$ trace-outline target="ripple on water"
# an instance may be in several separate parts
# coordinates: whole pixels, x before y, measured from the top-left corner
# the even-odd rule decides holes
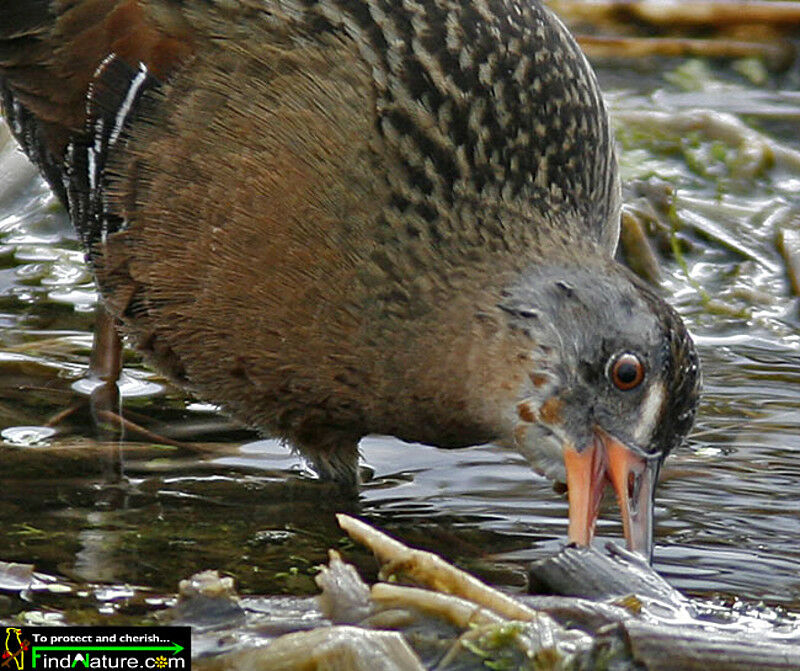
[[[118,449],[89,439],[89,425],[79,426],[76,451],[12,450],[42,461],[5,475],[0,498],[0,526],[6,535],[2,559],[37,563],[76,576],[100,576],[110,584],[138,584],[168,591],[194,571],[212,566],[236,575],[246,589],[276,593],[315,589],[310,568],[342,541],[332,511],[353,507],[388,530],[448,556],[517,565],[552,554],[566,537],[566,499],[513,452],[490,446],[445,451],[383,437],[367,437],[360,448],[372,472],[357,503],[343,501],[305,477],[297,456],[273,439],[249,442],[239,434],[222,432],[190,454],[162,446],[120,463]],[[714,157],[694,140],[665,134],[659,145],[621,130],[623,167],[629,180],[661,178],[675,194],[673,219],[662,212],[667,237],[678,238],[684,259],[665,258],[663,291],[681,311],[697,339],[704,367],[705,390],[694,435],[666,464],[657,494],[655,566],[675,585],[692,592],[766,600],[800,609],[800,369],[797,298],[790,294],[783,264],[774,242],[781,226],[796,225],[798,173],[774,168],[743,184],[724,164],[703,175],[687,161],[687,150]],[[85,313],[97,300],[64,213],[53,211],[53,197],[29,169],[26,177],[0,191],[0,325],[0,417],[3,440],[16,447],[60,447],[59,438],[45,422],[94,386],[84,380],[91,319]],[[216,411],[154,381],[135,358],[129,358],[122,386],[127,408],[162,431],[200,419],[204,427]],[[685,100],[661,81],[635,95],[636,74],[626,73],[622,91],[610,96],[616,109],[660,108]],[[621,537],[621,526],[612,499],[604,502],[598,540]],[[17,151],[10,151],[0,136],[0,176],[19,169]],[[123,482],[105,479],[102,472],[136,474]],[[719,97],[707,96],[702,104],[712,106]]]
[[[151,381],[140,375],[134,375],[124,370],[118,383],[118,387],[123,398],[147,397],[152,397],[161,393],[164,389],[164,385]],[[71,388],[80,394],[89,395],[97,388],[106,384],[101,380],[85,377],[81,377],[71,384]]]
[[[11,426],[0,431],[0,435],[5,443],[16,446],[29,447],[39,446],[48,444],[48,440],[56,435],[56,429],[45,426]]]

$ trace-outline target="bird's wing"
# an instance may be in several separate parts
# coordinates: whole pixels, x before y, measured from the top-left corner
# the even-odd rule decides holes
[[[85,131],[76,135],[68,145],[65,154],[65,185],[67,192],[67,201],[73,223],[90,255],[97,244],[103,242],[108,236],[124,227],[124,220],[110,207],[107,195],[107,164],[116,146],[126,143],[130,129],[137,117],[143,98],[148,91],[159,90],[160,82],[149,71],[146,65],[140,62],[135,69],[118,56],[110,54],[99,67],[90,86],[86,107],[87,121]]]
[[[47,0],[0,0],[0,93],[5,114],[13,133],[27,154],[39,167],[63,202],[67,202],[63,171],[65,150],[70,142],[85,131],[88,89],[101,64],[111,53],[134,67],[143,62],[154,77],[163,78],[192,53],[193,32],[178,3],[170,0],[148,3],[137,0],[97,0],[66,3]]]

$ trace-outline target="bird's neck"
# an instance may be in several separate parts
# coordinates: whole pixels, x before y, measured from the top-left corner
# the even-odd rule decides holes
[[[552,244],[548,255],[538,250],[529,258],[505,258],[501,254],[487,255],[481,272],[459,274],[457,266],[451,266],[447,282],[438,287],[433,275],[425,275],[425,284],[417,288],[406,310],[399,309],[397,314],[384,310],[369,322],[380,351],[369,352],[369,358],[376,362],[375,379],[376,394],[371,414],[375,421],[372,431],[395,434],[403,438],[445,446],[510,440],[517,422],[516,406],[542,351],[557,346],[549,324],[554,323],[557,306],[551,301],[541,301],[537,323],[545,326],[537,338],[520,326],[526,323],[526,297],[545,293],[544,287],[563,277],[570,277],[577,267],[592,263],[603,265],[614,263],[595,247],[582,253],[564,252]],[[518,302],[521,316],[512,314]],[[537,283],[542,283],[542,292],[535,291]]]
[[[442,301],[415,319],[381,319],[376,327],[383,329],[380,341],[384,352],[372,355],[378,363],[376,391],[371,411],[374,423],[371,431],[395,435],[407,440],[454,447],[493,441],[505,436],[510,419],[504,417],[523,383],[526,371],[521,359],[527,356],[524,338],[508,328],[508,321],[499,306],[504,282],[500,277],[491,282],[484,277],[484,287],[478,282],[464,282],[459,291],[442,294]]]

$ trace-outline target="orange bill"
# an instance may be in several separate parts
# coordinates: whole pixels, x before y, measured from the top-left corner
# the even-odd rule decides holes
[[[609,481],[615,491],[620,508],[625,536],[628,548],[641,554],[650,559],[652,551],[653,496],[661,459],[649,459],[634,451],[603,430],[597,427],[592,442],[579,452],[572,446],[565,446],[564,452],[569,502],[569,540],[580,545],[589,545],[593,537],[603,491]]]
[[[660,458],[648,459],[634,452],[625,445],[608,434],[604,432],[603,438],[607,460],[607,476],[615,490],[622,517],[624,533],[628,548],[641,554],[650,560],[652,555],[653,537],[653,498],[661,462]]]
[[[606,483],[605,453],[602,441],[595,439],[581,453],[572,446],[564,447],[564,455],[567,479],[569,506],[569,520],[568,539],[580,545],[589,545],[593,537],[603,491]]]

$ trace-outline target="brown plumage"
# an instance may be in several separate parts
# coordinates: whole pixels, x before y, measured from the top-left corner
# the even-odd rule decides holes
[[[532,425],[583,454],[583,438],[599,420],[590,416],[579,431],[575,413],[594,398],[569,403],[577,379],[599,387],[588,392],[605,399],[608,359],[620,350],[638,350],[650,377],[667,391],[647,395],[643,386],[618,409],[619,421],[638,425],[639,452],[665,454],[691,426],[698,368],[691,344],[676,314],[611,259],[618,233],[619,188],[611,132],[594,75],[565,28],[539,4],[522,0],[244,0],[233,2],[190,0],[35,0],[20,8],[17,0],[0,0],[0,70],[6,111],[16,135],[67,204],[85,244],[106,306],[138,349],[176,382],[262,430],[288,439],[327,477],[353,482],[359,438],[373,431],[447,447],[494,440],[517,444],[540,469],[564,477],[526,437]],[[577,324],[559,324],[576,300]]]

